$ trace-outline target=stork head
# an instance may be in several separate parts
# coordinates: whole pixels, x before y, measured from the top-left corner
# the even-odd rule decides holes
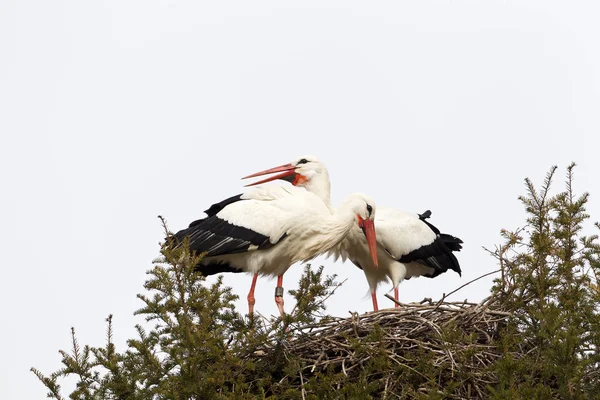
[[[377,257],[377,237],[375,233],[375,203],[372,198],[362,193],[354,193],[347,197],[346,197],[336,212],[344,214],[349,213],[353,216],[358,226],[362,231],[365,236],[373,264],[377,269],[379,265]]]
[[[356,214],[356,222],[366,238],[370,254],[376,269],[378,266],[377,243],[374,223],[376,206],[374,200],[368,196],[361,193],[356,193],[349,196],[343,204],[349,204],[350,209]]]
[[[296,186],[304,187],[309,191],[314,193],[320,197],[329,204],[330,194],[330,182],[327,168],[319,159],[313,156],[308,155],[297,158],[290,163],[281,165],[246,176],[242,179],[252,178],[269,174],[279,173],[269,177],[247,185],[245,186],[252,186],[273,181],[279,179],[287,181]]]

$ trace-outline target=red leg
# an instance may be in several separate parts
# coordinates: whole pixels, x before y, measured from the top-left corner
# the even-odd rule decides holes
[[[395,288],[394,289],[394,297],[396,301],[399,301],[399,294],[398,287],[397,287]],[[395,307],[399,307],[400,306],[396,303],[395,302]]]
[[[376,293],[374,290],[372,293],[372,299],[374,311],[378,311],[378,306],[377,302]]]
[[[249,314],[252,314],[253,312],[255,301],[254,292],[258,276],[257,272],[256,274],[254,274],[250,290],[247,297],[249,310]]]
[[[283,274],[279,276],[278,275],[277,288],[276,286],[275,297],[275,301],[282,317],[285,315],[284,309],[283,290],[282,284],[283,278]]]

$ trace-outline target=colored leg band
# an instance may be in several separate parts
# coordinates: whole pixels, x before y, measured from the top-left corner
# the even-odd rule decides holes
[[[277,286],[275,289],[275,297],[283,297],[284,290],[282,286]]]

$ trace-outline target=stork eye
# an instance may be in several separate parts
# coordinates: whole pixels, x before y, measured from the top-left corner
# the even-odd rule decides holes
[[[367,205],[367,210],[369,214],[370,216],[372,212],[372,206],[368,204]]]
[[[297,164],[299,165],[302,164],[307,164],[309,161],[307,159],[303,158],[304,159],[299,160]]]

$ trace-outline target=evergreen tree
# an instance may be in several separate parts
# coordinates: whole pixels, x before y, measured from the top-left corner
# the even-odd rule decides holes
[[[265,320],[251,315],[246,318],[235,311],[234,302],[237,298],[229,288],[223,286],[221,276],[214,285],[207,286],[204,277],[194,272],[194,267],[203,256],[189,253],[187,242],[175,249],[170,240],[161,249],[162,257],[148,273],[150,278],[143,284],[148,293],[137,295],[144,305],[135,314],[144,316],[148,323],[154,324],[150,329],[136,325],[138,337],[127,341],[127,350],[119,354],[112,340],[113,324],[111,315],[107,319],[106,345],[102,347],[80,346],[72,329],[72,349],[70,353],[61,350],[63,367],[47,377],[35,368],[31,369],[48,389],[48,398],[63,399],[58,380],[73,374],[78,377],[76,390],[69,395],[73,399],[187,399],[233,398],[252,398],[274,394],[273,384],[285,374],[286,362],[282,352],[265,352],[266,348],[278,348],[293,335],[294,328],[301,324],[306,325],[322,318],[326,300],[339,285],[335,281],[335,276],[324,277],[322,267],[315,271],[306,266],[297,290],[289,291],[298,303],[282,322],[281,317]],[[275,389],[285,393],[285,385]],[[166,233],[168,233],[165,221],[161,218]]]
[[[233,306],[237,296],[218,279],[212,286],[193,270],[203,255],[190,254],[186,244],[175,249],[169,240],[161,248],[162,256],[148,273],[144,294],[138,295],[143,305],[135,314],[143,316],[147,324],[136,326],[138,337],[128,340],[126,349],[120,353],[113,342],[112,316],[107,317],[106,345],[100,347],[80,346],[72,328],[72,351],[61,351],[63,368],[47,376],[31,368],[48,390],[48,398],[63,399],[59,381],[68,376],[77,376],[77,385],[70,399],[282,399],[395,398],[418,399],[475,398],[508,399],[600,399],[600,247],[597,234],[584,236],[584,229],[600,229],[600,225],[589,226],[585,207],[590,195],[576,195],[573,185],[574,163],[567,168],[565,191],[550,194],[556,168],[551,169],[539,190],[526,178],[526,195],[520,197],[527,215],[526,226],[515,231],[501,231],[505,242],[490,253],[499,261],[501,275],[492,287],[490,296],[479,303],[428,301],[346,319],[325,316],[325,303],[339,285],[334,276],[324,277],[322,266],[315,271],[306,265],[297,289],[290,291],[297,304],[284,319],[240,315]]]
[[[574,163],[567,168],[565,190],[553,196],[549,193],[557,167],[549,171],[541,188],[537,190],[529,179],[525,179],[527,195],[519,197],[527,213],[527,226],[514,232],[502,231],[505,243],[493,253],[499,261],[502,274],[493,289],[504,309],[510,311],[514,316],[504,331],[499,346],[504,352],[504,358],[494,366],[500,382],[491,390],[496,399],[515,398],[540,399],[558,398],[567,399],[600,398],[598,341],[600,337],[600,300],[597,277],[600,270],[600,247],[597,234],[590,236],[583,235],[584,224],[589,218],[585,208],[589,194],[576,195],[573,186]],[[597,222],[594,228],[600,228]]]

